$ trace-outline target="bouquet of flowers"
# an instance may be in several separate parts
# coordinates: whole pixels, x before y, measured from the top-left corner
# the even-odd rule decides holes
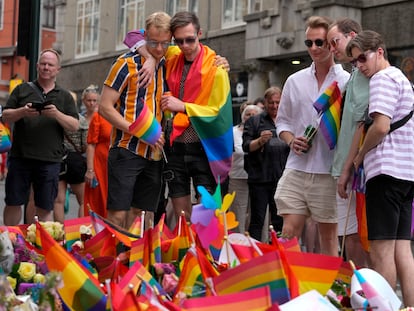
[[[64,227],[63,229],[63,224],[58,222],[47,221],[45,222],[40,222],[40,223],[44,229],[45,228],[48,233],[57,241],[63,241],[65,236]],[[36,226],[35,224],[31,224],[27,229],[27,237],[26,237],[28,241],[34,244],[36,241]]]
[[[60,286],[62,281],[59,273],[49,272],[45,263],[44,257],[26,242],[23,236],[5,231],[1,233],[0,246],[0,250],[9,249],[11,244],[12,253],[6,255],[8,261],[12,261],[11,269],[7,270],[3,270],[0,274],[0,311],[5,310],[14,310],[19,307],[19,311],[25,305],[26,310],[60,310],[60,300],[57,291],[58,286]],[[3,256],[6,253],[2,252]]]

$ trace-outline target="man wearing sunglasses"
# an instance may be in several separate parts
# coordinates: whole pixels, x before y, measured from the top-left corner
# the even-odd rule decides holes
[[[347,260],[353,260],[357,266],[367,266],[367,262],[368,256],[367,251],[363,248],[360,237],[358,233],[358,223],[356,215],[356,201],[355,194],[349,195],[352,190],[353,172],[353,166],[352,162],[358,149],[363,127],[358,126],[364,118],[364,114],[368,106],[369,88],[369,80],[354,66],[352,66],[351,76],[347,84],[344,100],[340,132],[334,154],[332,169],[332,176],[337,179],[338,234],[344,245]],[[349,41],[357,35],[362,29],[359,23],[349,18],[344,18],[332,23],[328,29],[327,38],[330,45],[330,50],[334,55],[335,59],[341,63],[351,63],[352,58],[347,56],[346,51],[346,47]]]
[[[193,12],[178,12],[171,19],[171,29],[175,45],[168,49],[166,55],[167,78],[170,95],[162,97],[161,106],[162,111],[171,111],[174,115],[173,120],[168,122],[166,128],[167,154],[168,162],[165,170],[172,173],[168,183],[170,195],[177,218],[183,211],[189,221],[192,209],[190,185],[191,179],[198,194],[197,187],[202,186],[211,193],[215,191],[217,183],[225,181],[230,170],[233,144],[230,84],[227,72],[216,60],[217,56],[215,52],[199,42],[202,33],[199,20]],[[147,58],[146,64],[150,60],[150,56],[145,50],[146,46],[141,46],[138,52]]]
[[[147,48],[156,63],[155,78],[147,83],[139,81],[139,71],[143,66],[145,59],[134,49],[118,57],[112,66],[104,83],[99,109],[99,113],[113,125],[110,150],[108,157],[108,196],[107,201],[108,219],[121,227],[128,228],[136,216],[140,216],[142,209],[146,211],[146,224],[148,224],[157,208],[162,184],[161,178],[163,166],[163,161],[152,156],[154,147],[161,149],[164,143],[164,137],[160,137],[153,147],[130,132],[129,127],[140,115],[146,105],[153,114],[157,121],[161,122],[162,114],[160,107],[161,94],[167,89],[164,55],[171,41],[170,22],[170,16],[163,12],[155,12],[146,19],[145,35],[147,39]]]
[[[333,152],[319,132],[315,134],[310,148],[308,141],[304,136],[305,129],[319,118],[313,106],[314,101],[336,80],[340,89],[344,89],[349,74],[340,65],[335,63],[326,38],[328,27],[331,22],[327,17],[311,16],[307,22],[305,44],[309,54],[313,61],[311,66],[292,74],[287,80],[284,87],[276,122],[277,133],[289,146],[291,150],[289,154],[285,170],[278,184],[275,196],[278,212],[284,219],[282,234],[288,237],[300,237],[304,228],[307,218],[311,217],[318,225],[321,248],[321,252],[333,256],[338,256],[336,193],[336,182],[330,173],[333,157]]]

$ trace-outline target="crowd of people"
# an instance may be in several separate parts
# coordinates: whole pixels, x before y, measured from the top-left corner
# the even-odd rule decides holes
[[[326,17],[312,16],[307,20],[304,43],[312,62],[310,66],[290,75],[282,87],[271,86],[253,103],[244,103],[240,109],[241,123],[233,127],[228,61],[200,42],[202,30],[197,16],[190,12],[178,12],[172,18],[164,12],[155,12],[146,18],[145,31],[135,30],[128,33],[124,43],[131,49],[118,57],[109,70],[100,96],[96,87],[87,87],[82,94],[82,101],[86,108],[85,115],[79,114],[72,94],[55,83],[60,66],[60,55],[51,48],[41,52],[37,66],[38,78],[32,83],[24,83],[16,87],[4,108],[3,119],[13,125],[13,144],[9,155],[4,216],[5,225],[16,225],[21,221],[23,204],[32,198],[33,212],[42,220],[64,221],[63,208],[67,184],[77,196],[80,217],[93,210],[118,226],[128,228],[136,217],[145,211],[147,227],[154,223],[154,214],[164,200],[165,186],[176,218],[183,214],[190,220],[192,208],[192,186],[195,193],[195,200],[199,200],[201,186],[213,195],[219,183],[228,183],[228,190],[237,192],[232,208],[240,224],[235,230],[249,235],[258,240],[267,241],[267,230],[269,223],[285,238],[296,237],[306,242],[306,249],[337,257],[339,252],[359,265],[370,267],[382,274],[394,289],[400,281],[405,305],[414,305],[414,261],[411,249],[412,227],[412,205],[414,194],[414,152],[413,87],[402,71],[389,63],[385,44],[380,34],[362,28],[356,21],[346,18],[333,21]],[[320,115],[313,104],[335,81],[342,95],[341,125],[335,148],[330,147],[318,129]],[[162,133],[153,144],[145,140],[139,132],[132,132],[131,125],[147,109],[162,127]],[[358,233],[355,188],[356,178],[363,178],[362,187],[365,192],[369,249],[364,246]],[[314,136],[307,135],[310,126],[314,127]],[[345,70],[343,64],[350,64],[351,73]]]

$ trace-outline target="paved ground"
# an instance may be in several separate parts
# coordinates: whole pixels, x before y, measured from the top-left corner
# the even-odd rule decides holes
[[[72,193],[70,196],[70,202],[69,206],[70,206],[68,213],[65,216],[67,219],[76,218],[77,216],[79,206],[78,205],[75,197]],[[3,222],[3,213],[5,202],[4,204],[5,190],[5,184],[4,180],[0,182],[0,225],[4,225]]]

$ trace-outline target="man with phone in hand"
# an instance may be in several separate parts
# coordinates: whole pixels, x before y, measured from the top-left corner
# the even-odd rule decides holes
[[[53,209],[58,187],[58,179],[63,153],[63,130],[75,131],[79,128],[78,113],[73,98],[70,93],[57,85],[55,80],[60,68],[60,56],[58,52],[52,49],[47,49],[40,52],[37,67],[38,77],[36,81],[24,83],[16,87],[11,94],[4,109],[2,118],[7,122],[13,123],[13,141],[9,159],[9,173],[6,179],[6,187],[5,206],[3,218],[5,225],[16,225],[20,222],[22,215],[21,205],[26,203],[32,185],[33,189],[36,213],[41,221],[49,221],[53,219]]]

